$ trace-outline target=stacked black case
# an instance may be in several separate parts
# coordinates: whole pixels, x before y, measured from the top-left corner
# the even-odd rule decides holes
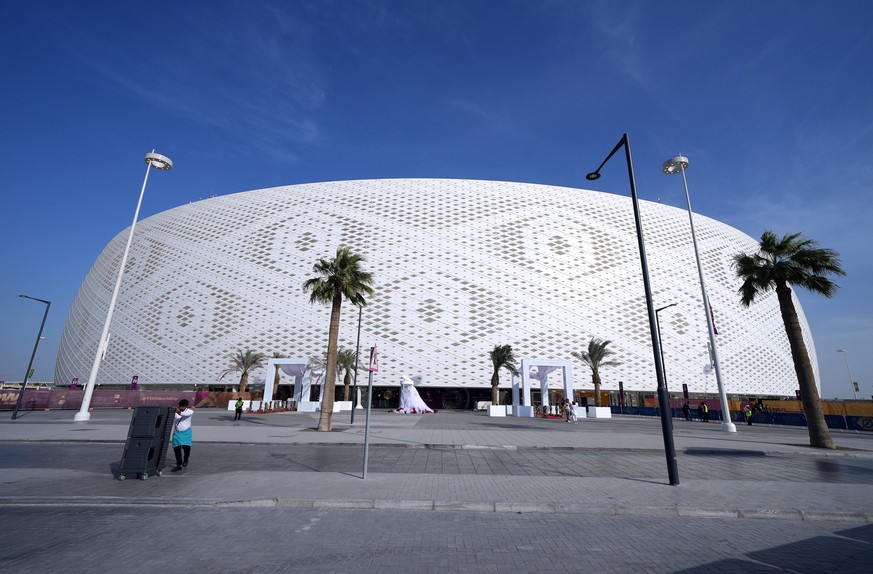
[[[135,475],[143,480],[147,479],[150,474],[160,476],[165,465],[167,452],[171,439],[174,420],[174,407],[141,406],[135,407],[118,473],[119,480],[124,480],[128,475]]]

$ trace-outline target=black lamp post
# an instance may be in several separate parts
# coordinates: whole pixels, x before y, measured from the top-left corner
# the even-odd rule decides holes
[[[359,316],[357,334],[357,338],[355,358],[355,369],[352,396],[352,405],[350,419],[350,424],[354,424],[354,418],[356,406],[357,392],[358,361],[360,345],[360,337],[362,313],[362,305],[359,305]]]
[[[12,416],[12,420],[16,420],[20,408],[30,374],[32,366],[42,335],[43,330],[51,304],[51,302],[26,295],[19,295],[19,297],[35,300],[45,304],[46,306],[42,321],[28,366],[25,374]]]
[[[600,178],[600,171],[619,149],[624,147],[625,151],[639,250],[650,329],[656,373],[661,422],[670,485],[679,485],[678,470],[672,432],[672,422],[665,406],[669,407],[669,399],[666,388],[660,342],[657,326],[657,319],[653,303],[642,227],[639,209],[631,151],[628,134],[624,133],[621,139],[594,172],[587,174],[585,179],[592,181]]]
[[[659,312],[670,307],[677,305],[677,303],[672,303],[662,307],[655,310],[657,330],[658,336],[659,341],[661,341],[660,320],[659,316]],[[669,399],[669,388],[667,384],[666,370],[666,366],[664,358],[663,345],[661,345],[660,349],[661,353],[661,357],[662,367],[664,371],[664,385],[667,389],[668,401]],[[672,418],[672,408],[670,408],[671,416]]]

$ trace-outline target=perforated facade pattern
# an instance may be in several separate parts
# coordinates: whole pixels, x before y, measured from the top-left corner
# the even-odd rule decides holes
[[[160,213],[138,223],[113,321],[109,346],[97,383],[121,384],[138,374],[140,384],[215,384],[237,349],[296,356],[320,357],[326,349],[330,306],[311,304],[301,287],[319,258],[331,258],[340,245],[365,255],[364,268],[375,275],[375,294],[364,309],[361,332],[362,357],[377,342],[381,368],[376,384],[399,384],[401,375],[420,377],[422,387],[489,387],[491,368],[488,353],[496,344],[511,344],[519,358],[571,359],[571,351],[585,350],[590,337],[609,339],[621,365],[602,370],[604,389],[652,391],[656,386],[650,336],[632,207],[628,197],[578,189],[497,181],[394,179],[304,184],[245,192],[199,201]],[[797,382],[775,294],[769,294],[747,309],[740,305],[731,259],[736,252],[755,250],[756,240],[715,220],[695,215],[695,224],[718,335],[719,355],[727,393],[793,395]],[[692,392],[716,392],[715,375],[703,373],[709,362],[706,323],[686,210],[643,201],[641,209],[655,307],[678,304],[659,313],[669,389],[679,393],[684,382]],[[126,229],[107,245],[84,280],[67,319],[56,366],[56,382],[87,379],[126,239]],[[339,344],[355,348],[358,308],[345,301]],[[576,360],[575,387],[590,388],[590,371]],[[801,307],[795,299],[813,364],[817,372],[815,350]],[[264,378],[264,370],[253,373],[253,382]],[[559,388],[559,374],[549,382]]]

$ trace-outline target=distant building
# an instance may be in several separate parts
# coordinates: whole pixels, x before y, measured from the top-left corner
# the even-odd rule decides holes
[[[206,199],[160,213],[138,223],[113,322],[109,347],[97,381],[102,384],[127,384],[136,373],[141,385],[184,384],[215,385],[232,352],[248,349],[294,357],[319,357],[326,352],[329,306],[311,305],[301,286],[318,258],[331,258],[338,246],[348,246],[366,257],[364,268],[374,273],[376,294],[362,312],[361,347],[365,363],[369,346],[378,343],[380,363],[378,385],[399,385],[402,375],[414,377],[420,389],[445,395],[446,403],[461,404],[471,389],[488,389],[492,372],[488,352],[497,344],[511,344],[519,358],[571,359],[571,351],[584,350],[591,336],[610,340],[621,366],[603,370],[603,389],[652,392],[657,385],[630,197],[577,189],[512,182],[425,179],[391,179],[316,183],[257,190]],[[738,230],[698,215],[695,221],[716,326],[723,377],[728,394],[794,396],[797,382],[775,294],[768,294],[749,308],[741,308],[731,261],[734,254],[755,249],[758,242]],[[708,337],[686,210],[643,201],[641,208],[655,307],[678,304],[659,313],[669,391],[716,392],[715,374],[709,374]],[[67,318],[56,365],[56,384],[87,380],[126,238],[125,230],[107,244],[85,279]],[[344,301],[340,345],[355,348],[359,309]],[[590,372],[576,360],[575,388],[591,389]],[[814,369],[818,370],[815,349],[801,306],[796,302]],[[561,386],[559,371],[549,381],[556,387]],[[264,371],[253,373],[252,382],[263,381]],[[505,371],[500,380],[507,389],[511,379]]]

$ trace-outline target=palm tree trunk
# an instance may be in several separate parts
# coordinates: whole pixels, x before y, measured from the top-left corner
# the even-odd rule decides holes
[[[344,401],[350,401],[351,380],[351,376],[349,370],[345,371],[344,379],[343,384],[344,382]]]
[[[241,376],[239,383],[239,388],[238,393],[242,393],[246,392],[248,381],[248,373],[243,373]]]
[[[592,376],[595,396],[594,399],[594,407],[601,407],[601,379],[598,373],[594,372]]]
[[[495,371],[491,378],[492,394],[492,405],[496,406],[499,405],[499,371]]]
[[[836,449],[825,421],[813,371],[802,335],[802,330],[791,296],[791,288],[784,284],[779,284],[776,289],[778,299],[786,333],[789,343],[801,394],[801,403],[807,422],[811,446],[821,448]]]
[[[332,301],[327,358],[325,377],[325,382],[322,395],[321,410],[318,426],[318,431],[332,431],[332,419],[335,391],[338,338],[342,298],[341,293],[336,293]]]

